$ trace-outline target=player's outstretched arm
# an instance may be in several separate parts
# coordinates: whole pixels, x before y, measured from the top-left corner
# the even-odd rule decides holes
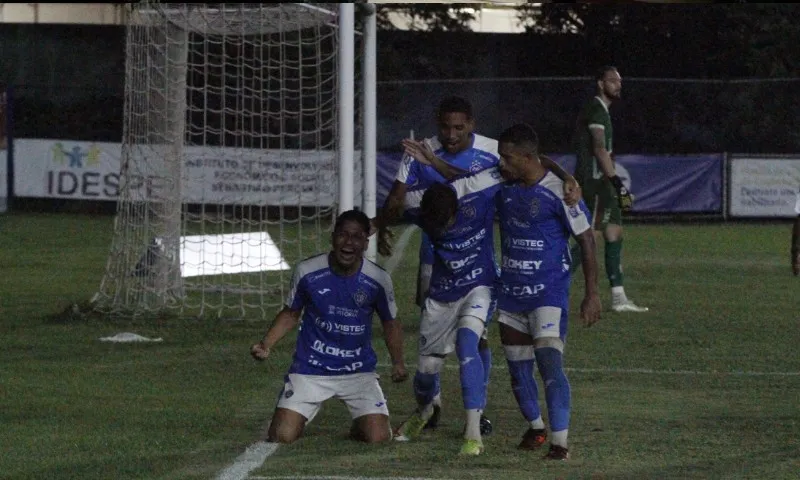
[[[449,180],[469,172],[454,166],[446,162],[435,154],[430,146],[427,142],[410,139],[405,139],[402,143],[406,154],[412,157],[419,162],[431,166],[446,179]]]
[[[565,203],[569,206],[576,206],[582,195],[581,187],[575,178],[565,170],[561,166],[545,155],[540,155],[539,157],[543,167],[552,172],[560,179],[564,182],[563,189]]]
[[[580,311],[581,318],[585,326],[590,326],[597,322],[600,318],[601,306],[598,287],[598,269],[596,257],[596,245],[593,232],[591,227],[575,237],[581,248],[581,260],[585,283],[585,296],[581,304]]]
[[[792,271],[795,276],[800,275],[800,215],[795,219],[792,233],[791,254],[792,267]]]
[[[394,382],[401,382],[406,380],[408,376],[404,363],[403,352],[403,335],[401,323],[396,319],[391,320],[382,322],[384,334],[384,338],[392,363],[392,372],[391,377]]]
[[[261,341],[251,346],[251,355],[257,360],[265,360],[269,355],[272,347],[299,323],[301,310],[293,310],[288,307],[284,307],[276,316],[271,327],[270,327]]]
[[[370,236],[377,233],[378,235],[377,242],[378,252],[384,256],[390,256],[392,253],[392,242],[393,234],[389,227],[398,223],[402,217],[404,210],[405,195],[407,188],[406,184],[396,179],[392,187],[376,217],[371,219],[371,227]]]

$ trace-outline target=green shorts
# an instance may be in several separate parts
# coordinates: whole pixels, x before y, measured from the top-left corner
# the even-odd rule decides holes
[[[617,225],[622,225],[622,212],[619,206],[616,190],[606,178],[588,180],[581,185],[583,194],[583,198],[592,216],[592,224],[594,229],[599,230],[603,230],[608,224]]]

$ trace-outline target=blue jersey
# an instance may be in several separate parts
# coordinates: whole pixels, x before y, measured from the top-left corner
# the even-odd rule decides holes
[[[494,254],[493,225],[495,214],[495,204],[493,200],[499,188],[501,179],[496,167],[476,174],[468,174],[453,180],[449,185],[456,193],[458,200],[458,209],[454,224],[439,238],[432,241],[433,255],[431,280],[428,294],[434,301],[451,302],[461,299],[471,290],[479,286],[494,286],[497,276],[497,267]],[[417,190],[406,194],[406,215],[412,222],[419,223],[419,204],[425,191]]]
[[[453,154],[446,151],[436,136],[425,140],[431,147],[436,155],[450,164],[461,169],[474,173],[495,166],[499,163],[498,144],[496,140],[473,133],[471,146],[463,151]],[[409,191],[424,189],[435,183],[446,183],[446,179],[439,174],[433,167],[419,162],[409,156],[404,156],[396,180],[405,184]],[[430,264],[434,261],[431,243],[427,236],[423,233],[420,249],[420,263]]]
[[[364,259],[359,273],[346,277],[335,274],[330,267],[328,254],[321,254],[305,260],[298,264],[293,275],[292,286],[285,303],[292,310],[303,310],[293,361],[288,373],[315,375],[337,375],[375,371],[376,357],[371,345],[373,312],[377,312],[381,321],[393,321],[397,313],[392,282],[388,273],[368,259]]]
[[[501,235],[501,266],[500,287],[498,293],[498,308],[511,312],[529,311],[542,306],[559,306],[568,298],[570,278],[570,266],[569,239],[571,235],[579,235],[590,228],[591,218],[585,203],[581,200],[578,205],[569,208],[563,200],[562,181],[549,171],[538,183],[528,186],[518,182],[505,183],[500,190],[497,200]]]

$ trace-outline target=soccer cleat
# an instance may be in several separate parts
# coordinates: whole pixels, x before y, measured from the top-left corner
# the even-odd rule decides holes
[[[556,445],[551,444],[548,453],[544,457],[544,459],[565,461],[569,459],[569,453],[567,448]]]
[[[393,438],[396,441],[406,442],[418,436],[422,431],[428,421],[418,409],[404,422],[400,425],[394,433]]]
[[[466,455],[475,456],[480,455],[484,450],[483,442],[479,439],[466,439],[460,450],[460,455]]]
[[[441,406],[434,404],[433,407],[433,412],[430,418],[422,429],[435,429],[438,427],[438,423],[440,418],[441,410]]]
[[[612,302],[612,307],[611,307],[614,312],[635,312],[640,313],[649,311],[649,308],[636,305],[636,304],[629,300],[617,302]]]
[[[537,429],[529,428],[523,436],[522,440],[518,446],[518,449],[529,450],[535,450],[543,446],[547,438],[547,433],[545,429]]]
[[[493,430],[493,427],[491,422],[485,415],[481,414],[480,421],[480,432],[482,436],[487,436],[491,434]]]

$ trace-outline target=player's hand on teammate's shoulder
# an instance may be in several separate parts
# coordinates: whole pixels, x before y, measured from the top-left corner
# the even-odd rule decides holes
[[[587,294],[582,301],[580,308],[580,317],[584,325],[588,327],[593,325],[600,319],[601,305],[600,299],[598,294],[594,293],[595,294]]]
[[[577,181],[573,178],[563,183],[563,189],[564,201],[569,207],[577,205],[582,196],[582,190],[580,186]]]
[[[270,353],[270,349],[263,344],[261,341],[251,346],[250,353],[255,360],[262,361],[268,358]]]
[[[392,381],[396,383],[402,382],[407,380],[408,376],[406,369],[404,364],[398,364],[392,366],[392,370],[391,377]]]

